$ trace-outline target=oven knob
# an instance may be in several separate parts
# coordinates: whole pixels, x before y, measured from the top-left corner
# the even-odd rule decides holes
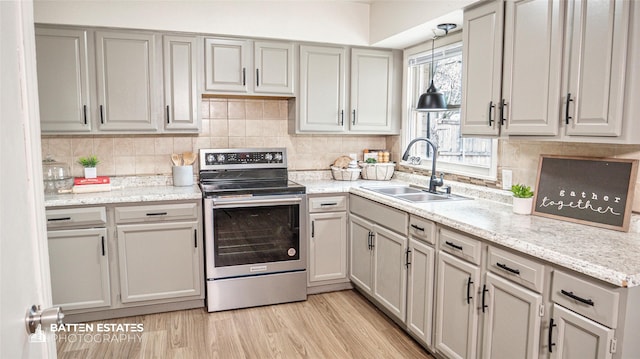
[[[213,164],[215,160],[215,156],[212,154],[207,154],[206,157],[206,163],[209,164]]]
[[[282,157],[283,158],[281,153],[275,153],[274,156],[275,161],[279,161],[278,162],[282,161]]]
[[[226,157],[222,154],[218,154],[217,157],[217,161],[220,162],[224,162],[225,158]]]
[[[270,153],[266,153],[264,157],[266,161],[270,161],[269,162],[273,159],[273,155]]]

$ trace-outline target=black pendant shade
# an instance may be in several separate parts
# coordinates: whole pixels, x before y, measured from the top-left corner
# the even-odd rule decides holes
[[[443,94],[438,91],[434,84],[432,79],[430,85],[426,93],[421,94],[418,101],[416,108],[417,111],[443,111],[447,110],[446,101]]]
[[[431,68],[431,80],[430,85],[426,92],[420,95],[415,111],[425,112],[446,111],[447,107],[446,101],[443,94],[435,87],[433,79],[435,75],[434,60],[435,55],[434,51],[434,47],[436,36],[432,39]],[[449,30],[453,29],[457,26],[454,24],[439,24],[438,28],[445,31],[445,35],[448,34]]]

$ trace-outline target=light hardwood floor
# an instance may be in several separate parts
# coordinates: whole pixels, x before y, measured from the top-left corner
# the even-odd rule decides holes
[[[202,309],[188,310],[94,322],[94,334],[99,323],[144,324],[144,329],[139,339],[94,343],[103,339],[73,340],[58,340],[58,358],[245,358],[423,358],[434,359],[424,349],[406,334],[400,328],[354,290],[309,295],[308,301],[212,313]]]

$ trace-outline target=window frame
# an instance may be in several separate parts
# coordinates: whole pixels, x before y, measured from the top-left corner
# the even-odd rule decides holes
[[[400,142],[401,146],[399,157],[405,151],[408,144],[413,138],[412,134],[416,132],[412,109],[415,105],[414,98],[416,98],[415,89],[409,87],[414,84],[415,74],[411,73],[410,68],[410,61],[419,57],[431,57],[431,38],[426,42],[404,50],[403,63],[404,67],[403,72],[404,81],[403,90],[403,98],[405,106],[402,118],[402,129]],[[448,173],[486,180],[497,180],[498,154],[498,138],[489,138],[492,140],[491,157],[491,162],[489,167],[476,166],[467,164],[458,164],[447,162],[437,162],[437,171],[440,173]],[[462,42],[462,30],[435,40],[435,52],[444,47],[449,47]],[[431,158],[423,158],[421,165],[413,165],[407,162],[401,161],[400,157],[400,165],[417,170],[425,170],[430,171],[431,167]],[[464,110],[460,107],[460,111]]]

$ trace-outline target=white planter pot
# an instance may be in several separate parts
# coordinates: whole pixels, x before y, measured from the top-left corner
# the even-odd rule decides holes
[[[96,178],[97,176],[97,168],[95,167],[85,167],[84,170],[84,174],[85,178]]]
[[[533,197],[529,198],[521,198],[513,197],[513,212],[517,214],[522,214],[527,215],[531,214],[532,210],[533,202]]]

